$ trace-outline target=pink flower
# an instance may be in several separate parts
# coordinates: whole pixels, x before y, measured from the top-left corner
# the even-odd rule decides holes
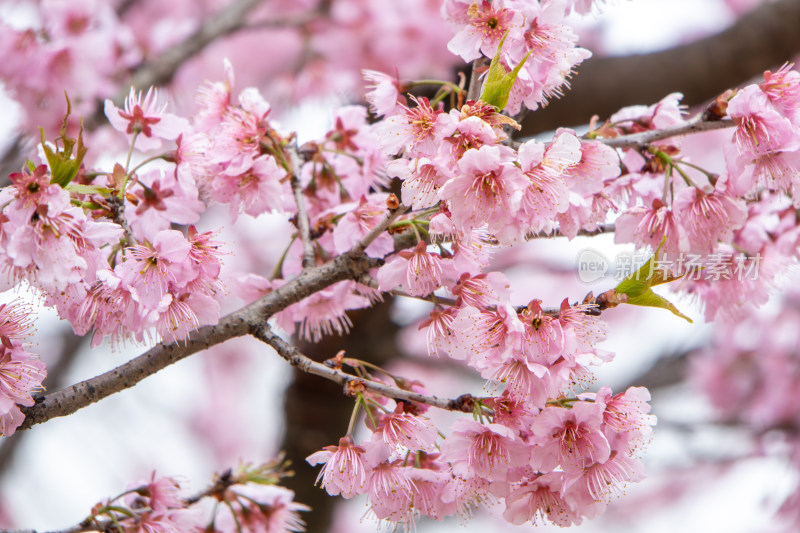
[[[547,407],[538,414],[532,427],[536,443],[540,446],[534,453],[534,465],[541,471],[551,471],[559,464],[565,472],[570,473],[578,471],[595,463],[607,461],[611,452],[609,443],[602,431],[603,413],[603,405],[589,402],[580,401],[574,403],[571,408]]]
[[[792,69],[794,65],[790,63],[786,63],[774,73],[768,70],[764,72],[764,82],[760,83],[758,86],[766,95],[769,100],[788,118],[793,119],[793,116],[800,107],[800,73]]]
[[[550,223],[556,214],[567,210],[569,193],[563,173],[570,167],[577,164],[581,159],[580,143],[574,135],[562,132],[549,146],[531,141],[524,143],[519,149],[519,161],[524,175],[530,180],[530,184],[524,191],[518,216],[524,218],[530,231],[537,232]]]
[[[497,305],[495,309],[489,309],[483,310],[467,306],[461,308],[451,326],[457,340],[455,348],[450,354],[453,358],[467,360],[470,365],[479,369],[494,368],[503,362],[509,355],[523,329],[515,311],[508,303]]]
[[[193,224],[199,219],[199,215],[205,210],[205,205],[197,199],[197,190],[193,187],[187,189],[177,180],[174,174],[157,168],[140,176],[138,182],[127,190],[138,200],[134,209],[126,209],[126,215],[136,238],[142,240],[152,239],[160,231],[172,228],[170,223],[183,224]]]
[[[630,387],[624,392],[612,396],[612,390],[607,386],[601,388],[596,395],[595,402],[604,406],[603,421],[606,427],[618,433],[636,433],[642,435],[649,435],[652,431],[651,426],[656,424],[656,416],[648,414],[650,410],[649,402],[651,398],[648,390],[643,387]]]
[[[188,256],[189,260],[198,272],[198,278],[192,281],[195,283],[199,278],[206,284],[214,288],[220,287],[220,283],[218,279],[221,267],[221,257],[226,254],[221,249],[222,243],[216,239],[217,235],[217,231],[198,232],[195,226],[190,226],[187,230],[190,247]]]
[[[726,165],[729,175],[727,188],[729,193],[742,196],[754,194],[759,186],[765,187],[771,191],[785,192],[791,196],[796,206],[800,206],[800,185],[797,178],[800,173],[800,151],[772,151],[752,156],[740,155],[731,144],[726,151]]]
[[[572,353],[589,351],[594,349],[595,345],[605,339],[607,335],[607,324],[597,316],[590,314],[592,307],[587,305],[580,305],[570,306],[566,298],[561,305],[558,317],[565,339],[565,350]]]
[[[767,97],[756,85],[750,85],[741,90],[728,102],[727,114],[738,124],[734,134],[734,140],[742,156],[754,156],[780,150],[789,151],[796,150],[800,145],[800,139],[789,119],[783,116],[776,110]]]
[[[231,505],[221,505],[215,520],[218,531],[240,531],[271,533],[301,532],[305,530],[305,524],[299,513],[309,511],[310,507],[294,501],[294,492],[281,486],[250,483],[246,485],[236,485],[227,490],[224,494],[224,500]],[[180,531],[190,531],[188,528]],[[193,531],[201,530],[196,527]]]
[[[686,107],[679,104],[684,95],[676,92],[668,95],[657,103],[649,106],[639,105],[626,107],[614,114],[609,119],[611,123],[638,131],[667,128],[683,122],[682,117]]]
[[[669,209],[659,200],[654,200],[651,208],[635,207],[621,214],[616,222],[615,243],[634,242],[638,248],[649,246],[654,250],[660,246],[663,238],[666,237],[661,253],[668,258],[677,258],[681,252],[688,251],[689,243],[685,229],[673,212]]]
[[[259,155],[252,160],[252,165],[240,174],[218,173],[212,172],[205,176],[200,177],[199,182],[204,193],[210,200],[230,204],[231,219],[236,220],[238,213],[242,212],[255,217],[267,212],[282,212],[284,208],[285,184],[286,173],[285,169],[277,165],[275,158],[267,155]]]
[[[47,165],[39,165],[31,172],[29,168],[23,167],[22,172],[17,172],[9,174],[9,179],[11,183],[14,197],[26,208],[33,211],[39,205],[45,205],[61,193],[59,186],[50,182],[49,170]]]
[[[96,232],[91,230],[111,227],[122,228],[110,223],[98,223],[87,220],[84,210],[70,206],[69,192],[57,186],[48,192],[47,203],[30,206],[21,201],[12,202],[3,212],[8,221],[2,226],[7,239],[4,251],[17,275],[24,273],[28,278],[46,290],[60,291],[69,285],[78,283],[90,268],[89,260],[100,260],[101,255],[95,251],[102,243],[96,238],[101,234],[114,240],[114,232]]]
[[[441,447],[444,460],[452,463],[453,473],[466,479],[476,477],[492,481],[504,481],[509,479],[515,469],[526,465],[530,457],[530,451],[527,445],[518,439],[513,430],[498,424],[482,424],[476,421],[462,418],[453,423],[451,435],[446,438]]]
[[[453,223],[464,232],[488,224],[489,231],[500,230],[516,214],[523,191],[531,184],[528,180],[512,162],[514,158],[513,151],[503,146],[483,146],[478,150],[468,150],[457,164],[458,172],[439,190],[443,200],[447,201]]]
[[[561,356],[564,346],[564,336],[560,322],[552,316],[544,314],[541,305],[541,300],[532,300],[528,305],[519,315],[519,319],[524,328],[521,338],[521,352],[530,364],[538,364],[548,366],[552,364]]]
[[[219,319],[220,307],[218,302],[211,296],[196,292],[188,292],[180,294],[168,294],[159,302],[158,317],[155,324],[156,330],[163,340],[167,342],[177,342],[187,338],[188,334],[199,325],[212,325],[217,323]]]
[[[538,409],[525,399],[514,398],[506,389],[501,396],[485,400],[485,403],[494,410],[493,418],[493,422],[515,430],[522,439],[527,439],[530,435],[530,429]]]
[[[252,167],[256,158],[260,155],[260,143],[265,131],[265,125],[259,117],[239,107],[229,107],[223,117],[222,121],[210,137],[211,143],[207,150],[208,163],[219,165],[222,173],[231,176],[239,176]]]
[[[4,345],[0,344],[0,435],[10,436],[22,422],[24,418],[16,404],[28,406],[33,405],[32,393],[41,388],[41,384],[47,374],[44,364],[33,355],[20,348],[9,349]]]
[[[458,311],[458,307],[452,307],[444,308],[437,306],[431,312],[429,318],[425,319],[419,326],[419,330],[427,329],[426,336],[428,356],[437,356],[442,353],[449,354],[455,349],[456,336],[452,328],[452,324]]]
[[[194,277],[186,262],[191,248],[190,244],[179,231],[169,229],[159,232],[155,237],[152,244],[132,246],[127,250],[128,258],[117,266],[117,273],[128,286],[134,300],[146,309],[154,310],[164,303],[162,299],[170,290],[170,285],[183,286]]]
[[[149,505],[155,512],[161,512],[170,509],[183,508],[185,503],[179,492],[180,486],[174,478],[164,476],[157,479],[154,471],[150,480],[145,486],[143,490],[144,495],[149,498]]]
[[[96,282],[90,286],[84,299],[78,305],[70,319],[76,333],[81,334],[94,330],[91,346],[95,347],[101,343],[105,336],[111,336],[113,342],[129,337],[131,333],[140,333],[144,320],[139,313],[134,312],[135,303],[128,288],[114,272],[109,270],[98,270]]]
[[[581,159],[577,164],[567,167],[564,171],[564,178],[570,190],[574,191],[583,196],[587,196],[600,192],[603,188],[605,181],[617,178],[620,174],[620,159],[617,151],[600,142],[581,142]]]
[[[435,444],[438,433],[436,428],[429,419],[404,412],[404,403],[399,401],[393,413],[380,416],[379,426],[373,438],[378,437],[384,442],[394,447],[403,446],[414,452],[419,451],[432,452],[436,450]]]
[[[386,165],[387,174],[391,177],[397,177],[403,181],[401,194],[403,204],[411,207],[415,210],[424,209],[435,205],[439,200],[438,191],[448,178],[440,169],[427,158],[422,158],[410,161],[399,159],[391,162]]]
[[[521,17],[518,12],[503,7],[503,2],[491,2],[484,0],[468,3],[462,0],[446,1],[443,8],[446,18],[451,19],[456,24],[466,24],[448,43],[448,50],[462,57],[467,63],[477,58],[482,54],[487,57],[493,57],[500,40],[506,32],[520,25]]]
[[[132,86],[130,92],[125,101],[124,110],[120,110],[111,100],[105,100],[105,113],[111,124],[116,130],[125,133],[132,139],[134,134],[138,134],[136,138],[136,146],[139,150],[146,151],[157,149],[161,146],[161,139],[174,140],[183,132],[188,129],[189,124],[187,120],[165,112],[166,104],[159,107],[157,103],[158,97],[157,89],[151,87],[143,99],[141,91],[137,94]]]
[[[14,344],[19,345],[20,341],[29,334],[33,326],[33,317],[31,307],[20,300],[15,300],[9,303],[0,305],[0,340],[5,347],[9,349],[14,348]]]
[[[41,388],[41,383],[47,374],[44,364],[35,356],[19,348],[9,349],[4,346],[0,346],[0,401],[8,406],[8,400],[19,404],[28,406],[33,405],[32,393]]]
[[[594,501],[609,501],[614,497],[618,497],[624,494],[625,483],[641,481],[645,477],[644,466],[639,460],[614,451],[608,460],[602,463],[597,463],[587,468],[577,480],[575,487],[586,491]]]
[[[412,468],[408,474],[414,486],[416,492],[414,496],[414,509],[424,516],[437,520],[456,513],[456,503],[452,501],[444,501],[443,494],[448,484],[452,479],[452,474],[444,469],[444,465],[434,463],[423,459],[421,468]]]
[[[179,533],[196,528],[199,526],[193,512],[190,514],[184,510],[177,510],[175,511],[146,513],[136,517],[132,528],[126,528],[125,532],[150,533]]]
[[[14,434],[17,428],[21,425],[25,418],[18,406],[13,405],[8,411],[0,416],[0,436],[10,436]]]
[[[231,104],[231,93],[234,82],[234,75],[231,63],[226,58],[223,65],[226,77],[225,82],[214,82],[206,81],[199,87],[195,96],[195,100],[199,108],[199,110],[194,118],[194,125],[201,131],[210,131],[222,121],[224,113]]]
[[[385,119],[376,130],[377,137],[383,150],[388,154],[396,154],[403,148],[408,155],[420,157],[430,156],[436,153],[437,136],[441,134],[441,124],[437,118],[442,114],[441,109],[433,109],[430,105],[428,99],[424,97],[418,98],[411,96],[411,100],[415,105],[411,107],[401,105],[398,113]]]
[[[537,409],[543,408],[551,393],[552,386],[548,368],[541,364],[529,362],[525,357],[515,353],[511,357],[500,361],[493,366],[489,366],[481,372],[482,377],[505,385],[504,394],[511,399],[523,402]]]
[[[356,495],[365,493],[368,489],[368,467],[365,461],[365,448],[354,444],[351,437],[342,437],[338,446],[327,446],[321,450],[309,456],[306,460],[311,466],[324,463],[317,479],[317,483],[321,482],[321,486],[332,496],[341,494],[343,498],[351,498]]]
[[[363,79],[371,84],[367,86],[370,90],[366,93],[365,97],[370,105],[370,109],[378,116],[388,116],[393,115],[398,112],[401,108],[398,100],[405,100],[400,93],[399,87],[400,83],[398,79],[378,71],[365,69],[362,72]]]
[[[562,2],[516,2],[516,6],[521,13],[525,22],[521,36],[517,38],[512,34],[503,55],[506,63],[509,67],[516,65],[528,52],[532,52],[512,89],[506,111],[512,115],[518,113],[523,105],[534,111],[547,100],[561,95],[563,86],[579,63],[591,56],[589,51],[576,46],[578,36],[572,28],[564,24],[564,6]]]
[[[368,491],[370,507],[378,519],[384,519],[396,522],[407,523],[413,521],[412,506],[415,493],[414,485],[409,475],[412,468],[404,467],[384,461],[375,467],[370,474]]]
[[[570,205],[565,213],[561,213],[555,218],[558,222],[560,232],[571,239],[575,237],[580,229],[591,231],[597,229],[598,225],[606,220],[609,211],[617,212],[617,207],[607,194],[601,192],[585,198],[576,193],[570,193]]]
[[[370,306],[370,301],[355,291],[355,283],[350,281],[342,281],[315,293],[275,315],[281,327],[288,331],[294,331],[294,322],[300,322],[299,336],[312,342],[319,342],[323,335],[341,334],[348,332],[352,324],[346,313],[347,310],[364,308]]]
[[[705,317],[707,321],[738,318],[748,309],[752,310],[768,301],[770,289],[774,286],[775,278],[782,261],[780,257],[746,256],[722,244],[705,262],[700,279],[684,279],[678,287],[699,297],[705,307]]]
[[[477,150],[485,146],[494,146],[507,136],[480,116],[464,115],[457,109],[453,109],[447,114],[442,114],[437,121],[436,127],[439,143],[436,161],[445,168],[449,169],[454,167],[467,151],[472,149]],[[511,149],[503,147],[503,161],[512,161],[516,154]]]
[[[505,500],[506,509],[502,516],[510,523],[520,525],[529,521],[537,525],[538,519],[546,519],[556,525],[563,527],[581,523],[581,518],[571,508],[561,495],[562,480],[563,472],[552,472],[537,477],[532,480],[524,482],[514,489]]]
[[[685,228],[692,251],[704,254],[711,253],[719,240],[728,243],[733,239],[733,230],[740,228],[747,219],[747,210],[743,201],[734,198],[723,192],[712,191],[708,194],[699,188],[689,187],[677,192],[673,206],[674,210],[682,220]]]
[[[460,300],[458,305],[480,308],[486,308],[492,305],[498,304],[502,301],[507,301],[510,295],[510,283],[507,277],[502,272],[490,272],[472,276],[468,273],[463,273],[460,277],[458,283],[451,289],[454,295]]]
[[[333,231],[334,248],[340,254],[348,251],[385,218],[387,212],[386,201],[386,195],[380,194],[372,194],[369,199],[362,197],[358,203],[340,219]],[[394,250],[394,241],[389,233],[382,233],[370,244],[364,252],[371,257],[382,258]]]
[[[441,284],[443,269],[443,261],[440,255],[427,252],[426,242],[420,241],[413,252],[405,251],[399,252],[378,270],[379,291],[390,291],[396,288],[400,287],[411,295],[416,296],[425,296],[436,290]]]

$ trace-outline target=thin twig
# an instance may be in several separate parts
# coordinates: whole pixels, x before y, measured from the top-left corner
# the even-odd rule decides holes
[[[240,28],[247,31],[276,28],[283,28],[304,26],[324,16],[324,9],[318,7],[316,10],[307,13],[303,13],[298,15],[275,19],[267,19],[248,23]]]
[[[593,236],[608,233],[615,233],[615,224],[610,223],[608,224],[598,224],[596,229],[592,230],[581,229],[577,231],[577,236]],[[544,233],[530,234],[526,236],[526,240],[531,240],[544,238],[548,238],[566,237],[559,229],[556,229],[549,233]]]
[[[290,158],[291,168],[290,182],[297,209],[297,224],[303,247],[303,253],[302,264],[303,268],[312,268],[316,263],[316,259],[311,236],[309,215],[306,209],[300,178],[302,163],[295,144],[287,149]]]
[[[608,224],[598,224],[596,229],[591,230],[583,229],[579,229],[576,236],[594,236],[607,233],[615,233],[615,224],[610,223]],[[550,232],[530,233],[525,236],[525,240],[529,241],[532,240],[547,238],[567,237],[557,228]],[[491,245],[496,246],[501,243],[495,238],[488,238],[485,242]]]
[[[361,388],[389,398],[422,403],[438,408],[451,411],[472,412],[473,406],[473,396],[466,394],[454,399],[448,399],[422,394],[354,376],[337,369],[315,361],[301,353],[297,348],[277,336],[265,322],[252,335],[273,347],[279,355],[292,365],[304,372],[326,378],[345,387]]]
[[[480,78],[481,73],[479,71],[488,64],[488,58],[481,57],[473,61],[469,85],[467,95],[467,100],[478,100],[480,96],[481,83]]]
[[[125,246],[136,246],[139,242],[134,236],[125,216],[125,199],[112,194],[107,200],[109,206],[111,211],[111,220],[116,223],[122,228],[125,241]]]
[[[686,122],[667,128],[649,131],[612,138],[595,138],[594,140],[601,142],[613,148],[639,148],[643,149],[653,142],[673,137],[690,134],[732,127],[736,126],[735,122],[729,119],[708,121],[710,120],[703,120],[703,113],[699,113]]]
[[[454,298],[438,296],[432,293],[424,296],[415,296],[398,289],[389,291],[392,295],[397,296],[424,301],[435,304],[439,304],[451,306],[455,306],[457,302]],[[379,284],[378,280],[368,274],[365,274],[357,281],[361,284],[377,290],[379,289]]]
[[[401,204],[395,209],[390,211],[388,215],[377,225],[373,228],[355,245],[345,254],[353,258],[361,256],[369,245],[382,233],[398,218],[408,210],[408,207]]]

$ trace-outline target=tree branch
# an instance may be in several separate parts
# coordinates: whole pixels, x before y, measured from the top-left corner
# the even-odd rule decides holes
[[[315,254],[311,237],[309,216],[305,206],[302,188],[300,181],[300,175],[302,164],[295,144],[288,149],[291,167],[291,171],[290,182],[297,210],[297,225],[303,248],[302,265],[304,269],[313,267],[316,263]]]
[[[735,127],[736,123],[731,119],[707,121],[703,119],[703,113],[699,113],[682,124],[676,125],[669,128],[648,131],[611,138],[604,138],[600,137],[593,139],[613,148],[646,148],[650,143],[669,138],[684,135],[726,128]]]
[[[466,394],[454,399],[444,399],[390,386],[379,382],[364,379],[347,373],[322,363],[317,362],[301,353],[298,349],[276,335],[265,321],[257,330],[253,332],[253,336],[274,348],[278,354],[293,366],[304,372],[326,378],[345,387],[346,394],[349,387],[356,389],[360,387],[388,398],[423,403],[436,408],[453,411],[472,412],[473,408],[473,396]]]
[[[401,204],[395,209],[391,210],[387,216],[377,225],[373,228],[355,245],[345,254],[342,254],[355,258],[361,256],[369,245],[398,218],[408,210],[408,207]]]
[[[112,394],[132,387],[145,378],[186,357],[232,338],[254,333],[275,313],[336,282],[348,279],[357,280],[371,268],[378,266],[378,261],[362,256],[353,257],[349,254],[344,254],[325,264],[305,271],[285,285],[247,306],[220,319],[217,325],[198,328],[181,344],[167,344],[163,342],[124,364],[105,373],[63,389],[37,397],[35,405],[21,408],[26,418],[18,430],[23,430],[56,417],[69,415]]]
[[[482,69],[488,65],[488,59],[481,57],[472,62],[471,74],[467,94],[467,100],[477,100],[480,96],[480,91],[481,87],[480,76]]]

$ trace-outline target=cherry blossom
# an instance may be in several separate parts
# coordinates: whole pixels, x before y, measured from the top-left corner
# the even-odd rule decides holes
[[[362,494],[368,490],[368,478],[364,447],[355,445],[351,437],[342,437],[338,446],[327,446],[322,450],[314,453],[307,458],[309,464],[314,465],[324,463],[317,480],[326,491],[332,495],[340,494],[346,498],[350,498],[358,494]]]
[[[188,120],[169,113],[165,113],[166,104],[159,106],[158,101],[158,90],[151,87],[144,96],[132,87],[125,101],[124,109],[120,109],[110,100],[105,100],[105,113],[110,122],[115,129],[126,134],[131,138],[136,137],[136,146],[143,151],[155,150],[161,146],[161,140],[174,140],[189,127]]]

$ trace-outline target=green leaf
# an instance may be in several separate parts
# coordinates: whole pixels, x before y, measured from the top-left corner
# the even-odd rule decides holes
[[[88,149],[84,146],[82,137],[83,129],[82,121],[77,139],[72,138],[67,135],[67,124],[71,111],[71,104],[65,92],[67,104],[67,111],[62,124],[60,139],[62,147],[58,147],[57,142],[53,145],[47,145],[43,128],[40,128],[41,142],[51,173],[51,182],[64,187],[72,181],[77,174]],[[73,150],[75,154],[73,159]]]
[[[649,289],[638,296],[633,297],[629,296],[626,303],[641,306],[662,308],[670,311],[675,315],[684,319],[690,323],[694,322],[691,319],[682,313],[670,302],[663,297]]]
[[[107,195],[112,192],[110,188],[106,187],[97,186],[91,185],[86,185],[74,183],[68,183],[64,188],[69,191],[81,194],[89,194],[87,195],[96,194]]]
[[[488,104],[496,106],[501,112],[507,104],[510,93],[517,78],[519,72],[531,54],[530,50],[514,69],[509,72],[500,62],[500,56],[503,45],[508,33],[507,31],[499,43],[496,52],[491,62],[480,99]]]
[[[651,287],[673,281],[682,276],[676,276],[669,272],[662,269],[654,268],[654,263],[666,239],[665,237],[652,257],[641,267],[618,285],[615,289],[617,293],[627,295],[627,304],[666,309],[691,323],[691,319],[682,313],[670,302],[653,291]]]

